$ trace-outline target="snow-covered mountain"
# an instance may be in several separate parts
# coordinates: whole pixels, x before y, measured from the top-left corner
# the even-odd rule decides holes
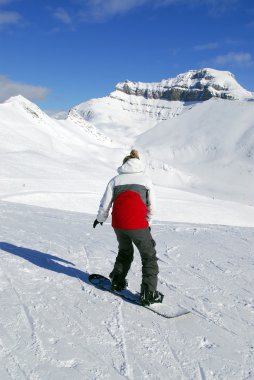
[[[102,131],[110,136],[115,140],[129,142],[128,137],[132,138],[154,126],[160,121],[167,120],[179,115],[193,107],[197,102],[206,101],[213,97],[232,100],[245,100],[254,99],[254,94],[240,86],[234,77],[230,72],[211,69],[203,69],[201,70],[192,70],[179,75],[175,78],[164,80],[159,83],[146,83],[125,81],[117,84],[115,90],[107,96],[99,99],[92,99],[77,105],[69,110],[69,114],[74,118],[78,115],[95,125]],[[125,133],[123,137],[122,130],[125,126]]]
[[[253,114],[253,93],[240,86],[231,72],[209,69],[187,71],[172,79],[164,80],[159,83],[135,83],[128,81],[117,84],[115,91],[102,98],[89,100],[70,109],[69,118],[75,119],[80,118],[94,124],[99,130],[108,135],[120,145],[126,144],[137,146],[146,156],[150,173],[157,184],[184,189],[191,189],[198,192],[201,187],[203,193],[223,197],[230,191],[232,199],[252,204],[253,185],[253,157],[254,131],[252,126]]]
[[[147,83],[126,81],[122,83],[117,84],[116,90],[131,95],[142,96],[147,99],[159,99],[172,101],[182,101],[186,102],[191,101],[205,101],[213,97],[234,100],[248,99],[253,97],[253,93],[250,92],[241,87],[235,79],[234,75],[227,71],[222,71],[207,68],[199,70],[191,70],[185,73],[181,74],[174,78],[163,80],[159,83]]]
[[[135,145],[146,154],[149,170],[151,174],[155,172],[156,182],[163,186],[191,189],[195,192],[199,192],[202,187],[202,193],[226,199],[230,192],[232,199],[253,205],[254,183],[254,173],[253,169],[254,161],[254,107],[252,102],[238,101],[233,102],[226,100],[213,98],[206,102],[200,103],[187,112],[176,118],[159,123],[153,128],[138,137]]]
[[[165,218],[164,199],[177,197],[191,202],[197,195],[209,207],[215,207],[217,211],[214,218],[206,219],[206,213],[200,213],[195,221],[216,222],[216,215],[220,214],[220,223],[228,224],[227,212],[220,203],[210,205],[210,199],[225,200],[253,206],[253,180],[254,132],[253,127],[254,113],[253,102],[246,101],[253,98],[251,93],[241,88],[230,73],[207,69],[183,74],[174,79],[166,81],[171,86],[185,87],[197,91],[198,83],[203,83],[203,87],[217,88],[215,96],[207,101],[187,101],[156,99],[144,93],[132,94],[123,91],[124,85],[117,85],[117,90],[106,97],[91,100],[72,108],[65,119],[61,120],[54,119],[45,114],[39,107],[20,96],[12,98],[0,105],[0,153],[1,157],[0,174],[2,199],[6,199],[30,204],[51,206],[94,213],[105,185],[131,147],[137,147],[155,184],[159,196],[158,209],[158,218]],[[179,202],[177,210],[168,209],[167,217],[177,220],[188,220],[187,210],[179,214]],[[244,211],[243,220],[239,215],[233,218],[235,224],[250,223],[252,208]],[[218,97],[219,85],[228,91],[228,100]],[[146,84],[153,92],[167,85]],[[138,84],[139,89],[144,89],[145,85]]]
[[[135,137],[153,127],[160,121],[169,119],[177,116],[193,106],[189,104],[185,105],[184,102],[177,101],[173,102],[162,100],[146,99],[142,96],[130,95],[117,90],[105,98],[93,99],[69,109],[69,117],[73,118],[80,117],[94,125],[105,134],[121,144],[125,143],[130,145]]]
[[[89,183],[96,182],[96,175],[90,171],[91,163],[102,168],[105,173],[112,174],[115,160],[114,154],[109,153],[114,145],[108,137],[104,135],[93,126],[83,119],[57,121],[51,118],[30,101],[21,96],[16,96],[0,105],[0,154],[1,160],[0,167],[1,195],[9,194],[25,194],[26,199],[35,193],[42,192],[56,193],[68,191],[81,191],[85,188],[89,192]],[[105,163],[105,156],[109,157]],[[42,197],[38,195],[38,199]]]

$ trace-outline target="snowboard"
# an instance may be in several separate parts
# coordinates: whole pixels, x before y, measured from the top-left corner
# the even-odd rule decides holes
[[[110,279],[99,274],[91,274],[88,278],[90,283],[94,285],[95,287],[104,291],[107,291],[121,298],[127,302],[140,306],[152,311],[158,315],[168,319],[178,318],[190,314],[191,312],[177,305],[168,305],[165,303],[155,303],[151,305],[142,305],[140,301],[140,294],[131,292],[129,289],[125,289],[119,292],[112,289]]]

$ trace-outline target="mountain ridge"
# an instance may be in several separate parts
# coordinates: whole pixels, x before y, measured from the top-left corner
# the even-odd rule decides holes
[[[133,95],[142,96],[146,98],[159,99],[175,101],[206,101],[213,97],[217,97],[232,100],[242,100],[254,97],[253,93],[244,89],[236,80],[234,75],[228,71],[221,71],[208,68],[197,70],[190,70],[184,73],[178,75],[174,78],[166,79],[156,83],[132,82],[128,80],[121,82],[116,85],[116,90],[121,91],[129,95]]]
[[[190,70],[173,78],[164,80],[158,83],[147,83],[126,81],[117,83],[114,91],[101,98],[94,98],[71,107],[68,113],[68,117],[76,118],[75,116],[82,118],[99,128],[103,133],[108,134],[110,138],[121,142],[123,137],[121,131],[123,127],[128,128],[128,135],[131,138],[124,140],[130,144],[132,139],[138,135],[153,127],[159,122],[171,119],[178,116],[192,108],[199,103],[214,98],[220,98],[232,101],[237,100],[243,101],[254,100],[254,93],[243,88],[236,80],[233,74],[228,71],[222,71],[207,68],[198,70]]]

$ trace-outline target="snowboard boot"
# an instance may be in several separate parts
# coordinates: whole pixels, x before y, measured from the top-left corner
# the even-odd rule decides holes
[[[163,294],[156,290],[154,291],[149,291],[147,285],[143,285],[142,283],[141,288],[140,301],[143,306],[148,306],[155,303],[162,303],[164,296]]]
[[[114,271],[112,271],[109,276],[111,280],[111,287],[113,291],[121,291],[128,287],[128,283],[126,279],[125,279],[121,273]]]

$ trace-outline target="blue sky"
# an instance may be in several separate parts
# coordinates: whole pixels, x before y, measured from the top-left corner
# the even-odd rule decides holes
[[[113,91],[116,83],[128,79],[134,81],[157,82],[188,70],[209,67],[233,72],[240,84],[249,90],[254,91],[254,1],[250,0],[62,0],[0,0],[0,102],[13,95],[20,93],[47,110],[62,110],[91,98],[104,96]]]

